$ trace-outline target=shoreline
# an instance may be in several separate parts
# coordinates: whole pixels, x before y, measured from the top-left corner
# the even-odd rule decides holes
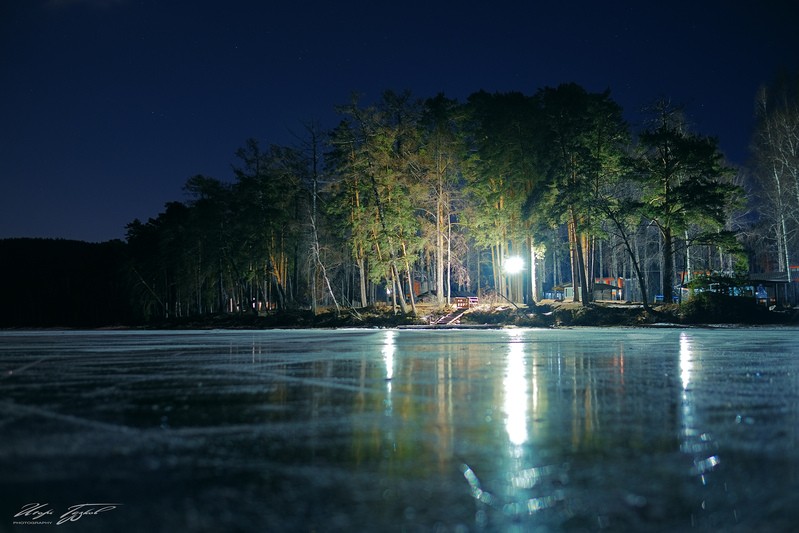
[[[635,327],[658,328],[712,327],[723,328],[767,326],[799,326],[799,309],[770,310],[752,303],[720,295],[692,299],[687,303],[656,306],[647,312],[641,304],[613,302],[595,302],[586,306],[571,302],[544,301],[535,306],[498,304],[481,304],[466,310],[457,310],[451,307],[443,308],[429,304],[418,304],[416,317],[396,314],[388,307],[377,307],[354,310],[342,310],[338,315],[330,310],[314,315],[310,310],[288,310],[268,315],[241,314],[231,315],[226,314],[165,319],[145,324],[91,324],[1,327],[1,331],[59,331],[63,330],[130,331],[234,330],[380,328],[447,330],[452,329],[497,329],[517,327],[546,328],[585,327]],[[454,317],[452,323],[438,323],[448,316]]]

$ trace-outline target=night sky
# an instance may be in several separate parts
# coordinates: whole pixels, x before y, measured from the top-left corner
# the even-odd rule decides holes
[[[592,92],[609,88],[634,126],[640,107],[663,95],[684,105],[697,132],[717,137],[731,163],[746,164],[755,93],[761,84],[770,82],[781,68],[799,73],[799,4],[796,0],[651,2],[529,2],[491,1],[428,2],[219,0],[0,0],[0,237],[47,237],[99,241],[123,237],[127,222],[157,216],[167,201],[186,199],[181,186],[196,173],[231,181],[234,152],[252,136],[267,144],[294,144],[305,123],[316,121],[325,129],[337,124],[335,106],[348,103],[354,91],[374,100],[386,89],[411,90],[416,97],[431,97],[440,92],[462,101],[474,91],[519,91],[532,95],[541,87],[574,81]]]

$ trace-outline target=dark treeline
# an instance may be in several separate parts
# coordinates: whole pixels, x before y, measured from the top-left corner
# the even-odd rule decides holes
[[[639,131],[632,131],[609,91],[594,94],[573,83],[539,90],[534,94],[477,92],[461,103],[441,95],[426,99],[388,91],[377,102],[363,103],[358,97],[338,109],[342,121],[329,132],[307,124],[296,146],[264,146],[251,139],[237,152],[232,177],[193,176],[184,184],[188,200],[171,202],[157,217],[127,225],[127,243],[107,244],[121,261],[114,293],[127,301],[118,319],[138,322],[223,313],[277,313],[290,309],[351,309],[385,302],[403,314],[415,314],[419,295],[443,306],[455,295],[466,294],[532,304],[556,292],[587,305],[595,298],[597,287],[623,285],[623,298],[649,304],[656,294],[669,302],[682,285],[701,275],[745,276],[751,272],[789,272],[799,244],[799,120],[797,83],[783,80],[757,95],[758,124],[753,136],[753,165],[737,170],[726,163],[715,138],[695,132],[679,107],[661,99],[645,110],[646,121]],[[505,267],[510,257],[522,257],[525,270],[514,274]]]
[[[126,244],[121,241],[112,241],[100,244],[56,239],[0,239],[0,275],[5,281],[3,296],[4,305],[0,306],[0,327],[95,327],[113,324],[129,324],[137,319],[132,312],[130,287],[126,279],[127,261],[125,254]]]

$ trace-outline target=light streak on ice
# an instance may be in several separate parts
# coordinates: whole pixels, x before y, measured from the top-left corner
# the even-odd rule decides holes
[[[528,390],[526,378],[524,355],[524,346],[520,341],[520,331],[510,331],[511,338],[508,346],[507,365],[504,383],[504,411],[506,416],[505,421],[506,429],[510,442],[515,445],[522,445],[528,440],[527,423]]]
[[[679,361],[680,373],[683,389],[686,390],[690,381],[693,368],[693,361],[691,341],[688,335],[684,332],[680,334],[680,344]]]

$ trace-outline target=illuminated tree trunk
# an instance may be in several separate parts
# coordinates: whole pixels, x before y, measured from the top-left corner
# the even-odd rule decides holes
[[[449,213],[447,216],[447,232],[448,230],[447,242],[446,277],[447,275],[446,284],[446,304],[449,305],[451,298],[451,292],[452,282],[451,278],[452,272],[452,225]],[[468,263],[468,251],[467,249],[466,258]]]
[[[580,238],[581,242],[583,262],[582,267],[582,276],[581,289],[583,292],[583,304],[593,301],[594,271],[594,239],[585,234],[581,234]]]
[[[367,303],[367,283],[365,265],[365,261],[363,257],[363,253],[359,251],[359,255],[356,259],[356,263],[358,270],[359,287],[360,291],[361,305],[366,307]]]
[[[661,232],[663,248],[662,251],[663,262],[662,283],[662,287],[664,303],[671,303],[673,296],[673,287],[675,274],[674,253],[674,246],[671,228],[662,228]]]
[[[439,305],[444,305],[445,301],[444,286],[444,236],[443,219],[444,215],[443,194],[443,173],[441,169],[437,168],[438,180],[436,195],[436,216],[435,214],[436,231],[436,298]],[[441,163],[437,159],[437,166]]]
[[[403,255],[409,287],[409,297],[413,316],[416,316],[417,314],[412,276],[411,266],[407,258],[406,247],[404,241],[402,244]]]
[[[533,237],[529,235],[527,237],[527,244],[529,251],[529,276],[530,280],[529,285],[529,291],[527,295],[528,303],[537,304],[538,300],[538,284],[537,261]]]
[[[569,225],[570,239],[572,246],[570,246],[572,257],[573,285],[575,294],[573,299],[575,302],[580,301],[584,304],[591,302],[591,296],[589,292],[587,276],[587,266],[586,253],[588,252],[587,247],[584,243],[586,242],[586,236],[577,234],[577,222],[573,212],[571,212]]]
[[[579,281],[580,271],[578,260],[577,242],[573,220],[570,219],[567,226],[568,233],[570,260],[572,279],[573,295],[572,299],[575,303],[580,301],[580,285]]]

